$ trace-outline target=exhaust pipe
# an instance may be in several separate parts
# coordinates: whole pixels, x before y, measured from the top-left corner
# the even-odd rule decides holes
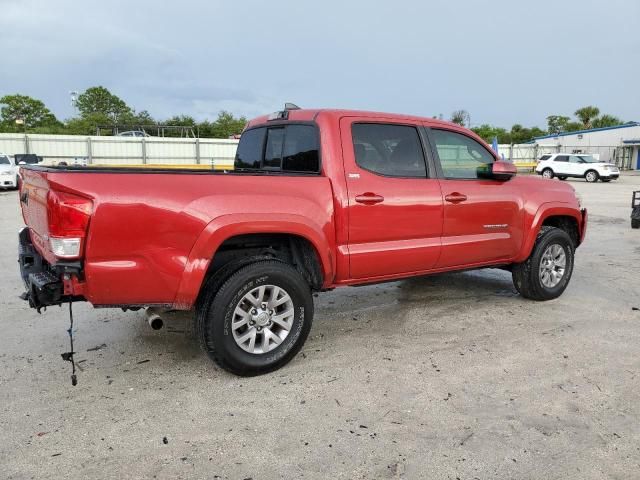
[[[159,330],[163,328],[164,324],[164,320],[156,310],[152,308],[146,308],[146,314],[147,320],[150,326],[154,330]]]

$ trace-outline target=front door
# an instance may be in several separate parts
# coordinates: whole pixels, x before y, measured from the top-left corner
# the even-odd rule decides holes
[[[482,145],[474,139],[462,133],[441,129],[430,129],[430,136],[435,147],[441,169],[441,185],[444,202],[444,218],[441,256],[437,266],[442,268],[463,265],[471,265],[510,259],[517,255],[523,236],[523,209],[520,191],[517,185],[517,179],[504,182],[488,179],[480,178],[479,173],[486,169],[486,165],[495,161],[495,157]]]
[[[570,155],[569,157],[568,168],[571,175],[576,176],[584,176],[589,167],[589,165],[580,157],[576,155]]]
[[[348,192],[349,250],[351,277],[357,279],[401,274],[424,271],[434,267],[439,257],[443,209],[440,185],[433,172],[428,172],[423,146],[421,129],[417,126],[358,117],[344,117],[340,123],[344,166]]]

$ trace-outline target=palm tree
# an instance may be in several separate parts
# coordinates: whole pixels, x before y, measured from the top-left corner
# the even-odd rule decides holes
[[[583,124],[583,128],[587,129],[592,128],[592,121],[598,116],[600,112],[599,108],[592,106],[586,106],[575,111],[575,114],[582,123]]]
[[[593,120],[592,124],[594,128],[599,128],[615,126],[620,125],[623,123],[619,118],[608,114],[604,114]]]

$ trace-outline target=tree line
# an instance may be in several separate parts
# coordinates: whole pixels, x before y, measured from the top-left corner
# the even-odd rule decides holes
[[[490,144],[496,137],[499,144],[516,144],[529,142],[536,137],[552,134],[565,133],[588,129],[609,127],[628,123],[615,116],[608,114],[601,114],[600,109],[594,106],[586,106],[574,111],[574,119],[568,116],[560,115],[550,115],[546,117],[547,123],[547,130],[535,126],[527,128],[520,124],[514,124],[510,130],[488,124],[483,124],[470,128],[477,134]],[[464,126],[468,126],[469,113],[465,110],[457,110],[452,113],[450,120]]]
[[[215,138],[227,138],[241,133],[247,121],[243,116],[237,117],[226,111],[221,111],[215,120],[197,121],[189,115],[178,115],[161,121],[153,118],[147,110],[136,111],[123,100],[101,85],[89,88],[77,97],[75,104],[78,114],[73,117],[60,122],[41,100],[20,94],[6,95],[0,98],[0,133],[28,132],[33,133],[94,135],[98,126],[129,125],[133,129],[150,129],[159,124],[191,128],[202,137]],[[537,137],[549,134],[561,133],[593,128],[609,127],[625,123],[618,117],[608,114],[601,114],[599,107],[587,106],[574,111],[575,118],[563,115],[548,115],[546,130],[536,126],[526,127],[520,124],[514,124],[510,130],[488,124],[471,127],[473,131],[489,143],[495,138],[502,144],[515,144],[528,142]],[[452,113],[450,120],[464,126],[470,126],[470,114],[465,110],[457,110]],[[165,131],[165,136],[180,135],[180,131]]]
[[[0,98],[0,133],[8,133],[27,132],[31,133],[95,135],[98,127],[118,125],[130,129],[152,130],[158,124],[191,128],[202,137],[213,138],[227,138],[241,133],[247,121],[243,116],[237,117],[226,111],[221,111],[215,120],[197,121],[189,115],[179,115],[160,120],[153,118],[147,110],[137,112],[123,100],[101,85],[89,88],[78,96],[75,102],[77,115],[61,122],[41,100],[20,94],[6,95]],[[164,136],[181,135],[180,129],[164,131]]]

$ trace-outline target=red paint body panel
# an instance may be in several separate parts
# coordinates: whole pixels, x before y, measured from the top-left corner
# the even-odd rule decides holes
[[[231,236],[254,233],[289,233],[306,238],[314,247],[321,264],[324,288],[380,281],[438,272],[520,262],[528,257],[541,224],[552,214],[575,218],[583,240],[587,221],[569,184],[537,178],[516,177],[508,181],[384,177],[362,169],[356,164],[350,131],[354,121],[395,123],[451,129],[481,141],[475,134],[451,123],[410,116],[336,110],[290,110],[289,121],[314,121],[320,129],[321,175],[258,175],[203,172],[124,172],[71,171],[63,169],[23,168],[22,193],[28,193],[28,204],[23,204],[23,216],[35,246],[50,264],[57,262],[48,245],[47,214],[47,192],[51,189],[88,197],[94,204],[83,253],[84,281],[76,278],[64,282],[65,293],[79,294],[95,305],[111,306],[164,304],[183,309],[193,308],[210,263],[220,245]],[[268,124],[267,116],[252,120],[249,125]],[[362,201],[364,196],[375,196],[376,202]]]

